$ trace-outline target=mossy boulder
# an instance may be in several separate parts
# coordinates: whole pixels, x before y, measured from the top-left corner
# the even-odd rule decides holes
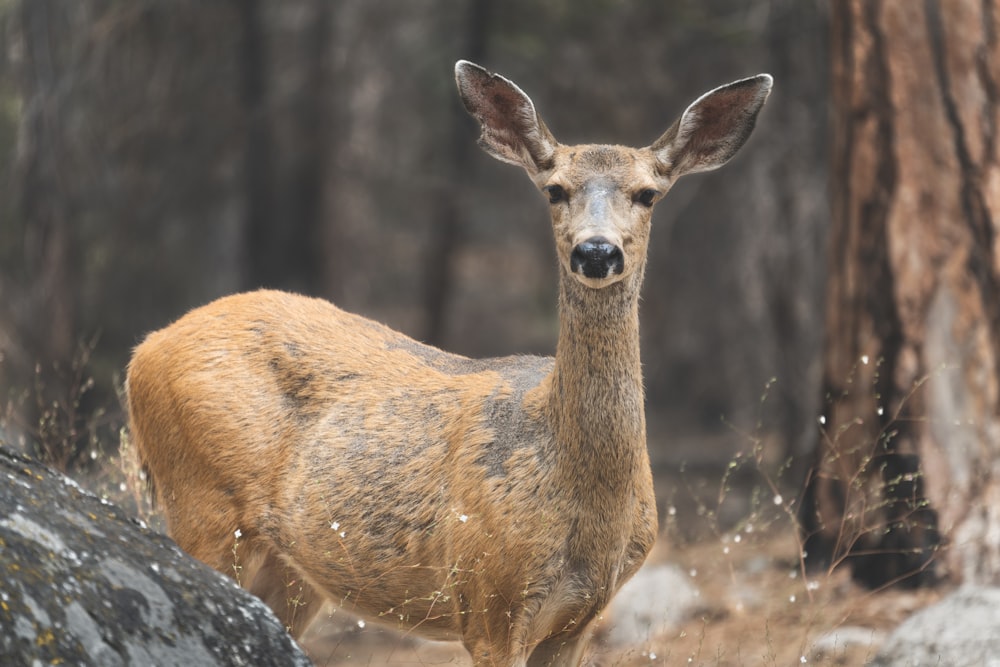
[[[311,664],[267,607],[228,578],[189,557],[167,538],[126,515],[121,509],[85,491],[72,480],[6,448],[0,447],[0,665],[93,665],[103,667],[122,665],[307,665]]]

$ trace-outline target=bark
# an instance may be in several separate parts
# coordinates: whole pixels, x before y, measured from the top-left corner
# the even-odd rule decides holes
[[[997,382],[1000,375],[1000,271],[995,234],[1000,215],[1000,170],[997,135],[1000,16],[993,0],[929,0],[912,3],[846,0],[833,3],[833,210],[826,303],[823,404],[817,462],[807,487],[802,516],[808,559],[833,565],[849,560],[856,578],[874,587],[892,583],[926,584],[943,575],[978,582],[1000,580],[1000,406]]]

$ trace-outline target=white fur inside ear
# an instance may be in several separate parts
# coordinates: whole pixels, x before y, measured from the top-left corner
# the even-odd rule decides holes
[[[762,74],[718,87],[702,95],[689,105],[677,123],[672,136],[670,131],[654,144],[658,160],[673,177],[716,169],[724,164],[736,154],[749,137],[755,125],[757,116],[771,90],[773,80],[770,75]]]
[[[524,167],[530,173],[536,173],[551,161],[558,145],[539,118],[532,101],[516,84],[502,76],[466,61],[459,61],[456,65],[456,78],[461,96],[468,111],[480,123],[481,131],[479,142],[482,148],[499,160]]]
[[[699,112],[695,107],[697,101],[685,110],[678,124],[678,128],[675,141],[675,145],[683,145],[687,144],[691,136],[701,122]]]

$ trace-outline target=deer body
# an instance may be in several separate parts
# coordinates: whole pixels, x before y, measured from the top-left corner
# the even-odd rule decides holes
[[[140,344],[130,364],[127,385],[132,437],[178,545],[260,595],[295,634],[300,634],[326,598],[354,612],[434,638],[462,640],[477,665],[578,664],[593,621],[620,585],[638,569],[656,538],[656,512],[645,434],[639,343],[638,306],[652,205],[680,174],[720,166],[743,144],[771,84],[767,76],[735,83],[704,96],[653,147],[641,149],[597,145],[563,146],[553,140],[525,94],[507,80],[461,61],[455,71],[464,103],[484,128],[481,143],[494,157],[523,166],[550,199],[560,268],[560,333],[555,358],[526,357],[474,360],[440,351],[320,300],[270,290],[230,296],[193,311]]]

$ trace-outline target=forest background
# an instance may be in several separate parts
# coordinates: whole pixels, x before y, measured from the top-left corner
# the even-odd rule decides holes
[[[710,87],[764,71],[776,77],[775,90],[753,137],[735,161],[719,172],[681,180],[656,213],[642,310],[643,352],[653,461],[677,461],[680,450],[690,466],[727,460],[747,444],[747,432],[766,438],[778,458],[798,461],[796,486],[816,442],[828,205],[828,10],[825,3],[799,0],[679,0],[674,2],[481,0],[217,2],[8,0],[0,4],[0,342],[1,436],[72,472],[114,452],[124,417],[116,395],[130,351],[145,333],[222,294],[265,286],[319,295],[445,349],[472,356],[553,352],[557,330],[555,261],[544,200],[520,171],[492,161],[475,146],[476,127],[462,109],[451,78],[454,60],[469,58],[511,78],[527,91],[560,141],[647,145],[695,98]]]
[[[223,294],[269,286],[320,296],[444,349],[475,357],[553,352],[557,334],[556,267],[545,201],[521,172],[482,153],[452,81],[455,60],[471,59],[518,82],[559,141],[648,145],[702,92],[738,78],[768,71],[776,84],[750,141],[723,170],[681,179],[655,212],[641,315],[649,439],[665,545],[650,562],[672,561],[701,586],[701,607],[639,658],[715,650],[715,665],[746,663],[741,656],[764,654],[768,665],[804,659],[830,628],[862,627],[859,652],[839,664],[857,664],[878,649],[878,636],[938,593],[894,598],[885,588],[941,583],[996,584],[1000,579],[1000,145],[1000,13],[994,0],[538,0],[217,0],[0,0],[0,443],[17,446],[121,502],[141,501],[138,485],[120,485],[118,450],[125,423],[119,394],[129,353],[146,333]]]

